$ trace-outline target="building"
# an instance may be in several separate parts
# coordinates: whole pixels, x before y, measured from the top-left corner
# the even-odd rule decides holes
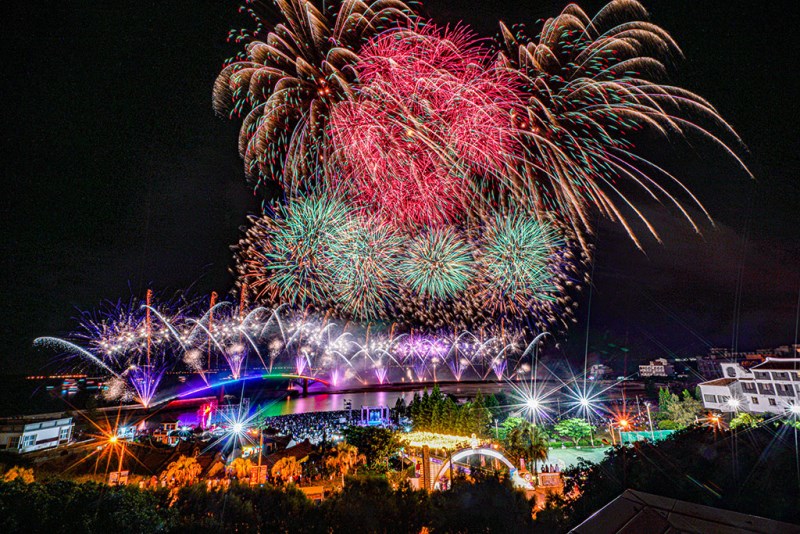
[[[675,374],[674,368],[665,358],[660,358],[649,362],[649,364],[639,366],[639,374],[641,378],[649,378],[653,377],[666,378]]]
[[[589,369],[587,376],[588,380],[602,380],[606,379],[611,378],[613,371],[609,366],[602,364],[593,364]]]
[[[789,407],[800,403],[800,358],[777,358],[767,357],[765,361],[748,368],[738,363],[732,362],[720,363],[723,377],[699,384],[704,405],[707,408],[724,412],[745,411],[755,413],[785,413]]]
[[[22,419],[10,420],[0,423],[0,450],[5,450],[26,453],[67,444],[72,440],[74,425],[72,417],[34,421]]]
[[[723,378],[721,363],[738,363],[746,368],[762,363],[768,358],[800,358],[800,345],[785,345],[774,348],[748,351],[733,352],[723,348],[711,348],[707,355],[696,357],[698,373],[707,380]]]

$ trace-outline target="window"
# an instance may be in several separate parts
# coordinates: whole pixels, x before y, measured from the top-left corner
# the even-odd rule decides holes
[[[776,406],[777,404],[775,399],[771,398],[769,398],[768,401],[770,406]]]
[[[31,434],[33,435],[29,435],[23,436],[22,441],[20,448],[27,448],[33,446],[36,442],[36,434]]]
[[[759,404],[759,402],[758,397],[751,397],[751,400],[752,404]]]
[[[70,427],[65,427],[60,430],[59,441],[68,441],[70,436]]]
[[[703,396],[706,403],[716,403],[716,396],[714,395],[709,395],[707,394]]]
[[[790,378],[789,379],[789,374],[786,372],[773,372],[772,375],[774,380],[788,381]]]
[[[718,395],[718,402],[723,404],[728,402],[730,398],[729,396],[724,396],[720,395],[719,397]]]
[[[10,437],[8,441],[8,445],[9,449],[18,449],[19,447],[20,440],[20,436],[12,436],[14,437]]]
[[[770,378],[769,373],[761,371],[755,371],[755,376],[757,379],[766,380],[770,380]]]
[[[754,393],[756,391],[756,387],[754,383],[750,382],[741,382],[742,387],[745,391]]]

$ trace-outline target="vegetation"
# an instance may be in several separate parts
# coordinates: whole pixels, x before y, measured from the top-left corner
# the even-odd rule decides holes
[[[34,473],[32,468],[26,468],[18,466],[15,466],[5,472],[2,478],[3,482],[11,482],[16,480],[28,484],[34,482]]]
[[[362,453],[368,466],[372,469],[384,473],[389,467],[389,459],[397,453],[401,446],[397,432],[385,428],[352,426],[343,431],[345,441],[356,448],[358,452]]]
[[[584,438],[589,437],[593,431],[593,427],[584,419],[580,418],[573,418],[563,420],[557,423],[554,428],[555,433],[561,436],[565,436],[571,439],[575,445],[578,445],[579,441]]]
[[[413,422],[414,430],[468,436],[474,433],[479,436],[488,436],[493,417],[492,410],[498,408],[498,400],[492,396],[484,398],[480,392],[471,402],[459,404],[450,396],[443,395],[437,383],[429,395],[427,389],[422,396],[415,395],[408,408],[409,414]]]
[[[511,454],[519,458],[524,458],[528,464],[530,470],[535,470],[535,463],[545,461],[548,456],[548,450],[549,444],[546,436],[540,427],[535,426],[524,420],[522,422],[515,425],[507,432],[506,437],[503,443],[506,450]]]
[[[359,472],[359,476],[352,476],[355,466],[366,460],[351,444],[337,446],[320,460],[337,474],[348,477],[343,490],[333,492],[320,504],[311,503],[293,484],[266,484],[257,488],[235,482],[209,487],[204,483],[183,484],[176,487],[141,490],[133,486],[113,487],[93,482],[79,483],[56,479],[25,483],[20,469],[12,482],[0,482],[0,532],[130,532],[292,532],[356,534],[362,532],[560,532],[567,531],[628,488],[793,523],[800,523],[800,481],[795,480],[794,428],[775,422],[754,427],[742,426],[735,433],[693,426],[657,443],[638,442],[631,446],[611,449],[599,465],[585,463],[567,473],[567,497],[553,496],[532,522],[530,501],[510,486],[508,481],[476,474],[471,482],[457,477],[451,490],[431,493],[410,490],[401,478]],[[184,457],[167,468],[168,473],[193,472],[193,459]],[[532,432],[525,422],[514,424],[506,437],[513,441]],[[290,469],[284,466],[274,480],[288,482]]]
[[[178,459],[170,463],[161,477],[171,486],[183,486],[190,485],[196,482],[202,470],[202,468],[195,458],[184,456],[180,456]]]
[[[268,484],[263,487],[233,484],[227,489],[208,489],[204,483],[181,487],[171,497],[166,490],[148,491],[129,486],[111,487],[94,483],[78,484],[64,481],[24,484],[20,482],[0,483],[0,532],[15,532],[19,531],[63,533],[74,532],[126,534],[144,532],[218,532],[375,533],[396,533],[421,532],[425,528],[438,532],[476,532],[501,531],[508,534],[531,532],[531,504],[508,483],[489,478],[473,483],[457,480],[452,491],[432,495],[403,486],[395,491],[384,477],[351,478],[344,489],[316,506],[292,485],[282,489]]]
[[[796,480],[795,454],[793,436],[790,432],[777,432],[769,424],[733,433],[712,432],[707,428],[695,426],[674,434],[669,438],[658,443],[638,442],[631,446],[614,448],[608,451],[604,460],[597,465],[585,463],[567,472],[568,480],[567,493],[574,489],[581,495],[573,501],[552,502],[546,511],[537,515],[537,532],[564,532],[576,525],[628,488],[705,505],[733,510],[792,523],[800,523],[800,480]],[[776,486],[776,479],[784,482]],[[737,447],[731,446],[735,438]]]
[[[752,428],[758,426],[763,421],[763,417],[762,417],[745,412],[741,412],[731,419],[728,427],[733,430],[744,428]]]
[[[277,461],[273,466],[271,470],[272,479],[283,484],[287,484],[293,482],[302,475],[302,466],[297,460],[297,459],[291,456],[287,456]]]
[[[359,453],[358,448],[345,442],[341,442],[327,454],[325,458],[325,465],[335,473],[342,477],[342,485],[344,482],[344,477],[359,465],[366,463],[366,456]]]
[[[683,390],[680,397],[676,394],[672,393],[666,388],[659,388],[659,412],[657,416],[659,428],[664,430],[683,429],[695,423],[697,419],[704,411],[702,403],[698,400],[686,389]]]
[[[235,458],[228,467],[230,474],[239,480],[243,480],[249,478],[251,469],[254,465],[251,460],[243,458]]]

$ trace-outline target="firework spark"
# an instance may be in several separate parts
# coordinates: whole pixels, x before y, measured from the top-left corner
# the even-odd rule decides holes
[[[451,298],[464,291],[469,284],[474,273],[474,261],[470,245],[458,232],[452,229],[436,228],[417,236],[407,247],[400,266],[404,280],[415,291],[421,295],[444,299]]]
[[[413,15],[410,9],[399,0],[341,0],[332,19],[309,0],[276,0],[280,21],[272,20],[272,10],[264,10],[260,4],[251,0],[245,9],[257,25],[255,34],[233,31],[228,39],[246,43],[244,54],[232,61],[220,73],[214,85],[213,100],[215,110],[221,114],[246,114],[240,131],[239,148],[248,175],[253,176],[257,186],[264,177],[282,182],[290,191],[304,189],[325,157],[327,117],[333,104],[352,97],[356,74],[352,66],[358,59],[359,47],[370,37],[399,24],[407,24]]]
[[[335,184],[344,186],[356,202],[376,211],[393,224],[409,226],[432,225],[455,220],[481,201],[484,183],[503,171],[512,151],[511,112],[515,96],[510,76],[486,67],[490,56],[466,30],[441,32],[429,26],[385,32],[369,42],[362,50],[356,68],[361,82],[356,99],[340,103],[333,109],[330,120],[331,140],[336,156],[336,171],[327,175]]]

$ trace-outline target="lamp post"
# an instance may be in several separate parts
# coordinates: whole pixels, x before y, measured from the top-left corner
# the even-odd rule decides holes
[[[651,436],[651,440],[655,443],[654,433],[651,415],[650,407],[650,403],[651,402],[647,401],[643,404],[645,404],[647,412]]]
[[[629,422],[625,419],[621,419],[619,422],[619,429],[620,445],[624,445],[624,443],[622,434],[622,430],[623,428],[627,429],[629,425]]]

